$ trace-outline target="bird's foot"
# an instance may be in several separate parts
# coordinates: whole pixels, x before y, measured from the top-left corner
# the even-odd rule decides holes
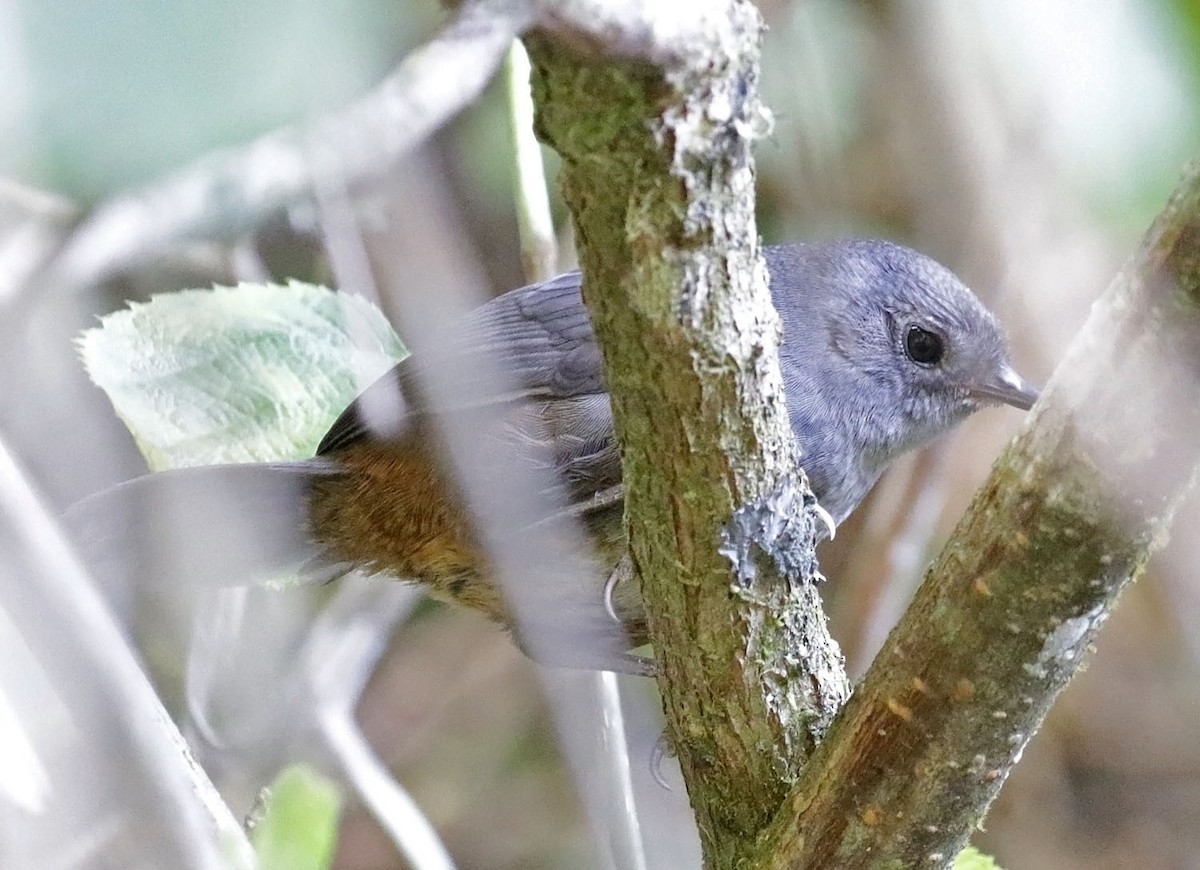
[[[616,609],[615,597],[618,586],[632,578],[632,562],[627,551],[616,564],[606,581],[603,590],[603,601],[606,612],[614,622],[624,623]]]
[[[837,528],[836,523],[830,513],[817,502],[813,502],[812,508],[825,527],[828,532],[828,540],[834,540]]]
[[[650,761],[650,770],[653,780],[668,793],[675,790],[667,780],[662,769],[664,759],[673,755],[666,733],[662,732],[659,736],[652,749]]]

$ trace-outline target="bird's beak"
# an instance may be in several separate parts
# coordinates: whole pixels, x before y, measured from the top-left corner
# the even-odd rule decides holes
[[[987,381],[971,388],[971,394],[976,397],[988,401],[1005,403],[1023,410],[1029,410],[1038,398],[1038,390],[1027,382],[1006,363]]]

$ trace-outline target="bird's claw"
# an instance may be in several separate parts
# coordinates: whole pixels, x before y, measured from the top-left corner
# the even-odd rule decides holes
[[[653,746],[650,762],[650,770],[652,777],[657,784],[666,791],[671,792],[675,790],[667,780],[662,770],[663,760],[670,754],[670,746],[664,731],[659,737]]]
[[[613,621],[620,623],[621,621],[615,609],[614,598],[616,587],[625,579],[617,566],[610,574],[604,585],[603,594],[603,602],[606,611]]]
[[[831,514],[817,502],[813,502],[812,507],[813,511],[821,521],[828,532],[828,539],[833,540],[835,536],[837,528],[836,524]]]
[[[619,585],[631,577],[632,571],[631,559],[627,551],[613,568],[605,583],[603,591],[603,601],[606,612],[616,622],[623,624],[623,621],[617,611],[615,600],[615,594]]]

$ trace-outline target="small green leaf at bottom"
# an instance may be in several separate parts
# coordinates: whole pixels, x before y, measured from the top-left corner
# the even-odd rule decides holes
[[[967,846],[956,858],[952,870],[1003,870],[992,857],[980,852],[972,846]]]
[[[294,765],[285,769],[261,795],[251,823],[250,837],[258,858],[260,870],[324,870],[330,866],[335,850],[342,797],[337,785],[306,765]]]

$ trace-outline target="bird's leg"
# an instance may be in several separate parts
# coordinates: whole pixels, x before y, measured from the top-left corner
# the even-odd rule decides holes
[[[665,731],[660,734],[653,747],[650,760],[650,768],[652,777],[657,784],[666,791],[675,791],[663,773],[662,766],[664,759],[673,755],[669,741]]]
[[[822,522],[828,532],[828,539],[833,540],[835,536],[837,528],[836,524],[831,514],[817,502],[813,502],[812,508]]]
[[[619,585],[632,579],[632,563],[630,555],[627,550],[614,567],[604,585],[603,592],[603,601],[606,612],[615,622],[624,623],[617,611],[615,601],[615,594]]]

